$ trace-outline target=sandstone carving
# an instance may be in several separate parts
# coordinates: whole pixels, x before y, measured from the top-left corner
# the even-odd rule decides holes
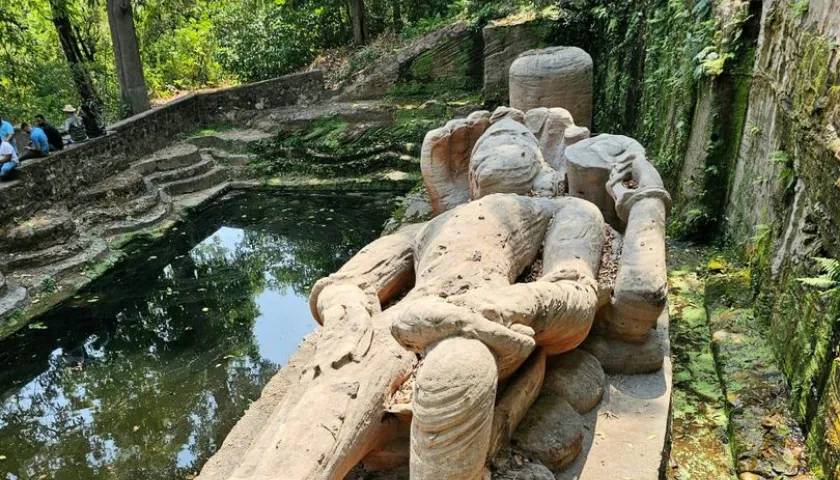
[[[531,50],[519,56],[512,64],[509,71],[510,91],[510,106],[525,111],[542,107],[561,107],[568,110],[581,126],[591,127],[592,111],[593,65],[591,57],[584,50],[574,47],[552,47],[543,49]]]
[[[591,138],[568,111],[553,105],[525,111],[504,107],[493,112],[479,111],[428,133],[422,149],[422,172],[436,217],[428,222],[407,226],[368,245],[337,272],[316,282],[309,299],[313,315],[321,325],[316,351],[296,386],[286,395],[232,477],[237,480],[278,478],[295,479],[343,479],[358,463],[376,471],[408,466],[412,480],[478,480],[488,476],[488,462],[508,446],[537,460],[528,470],[562,469],[579,455],[583,434],[582,415],[597,406],[604,392],[603,362],[609,363],[611,371],[638,370],[628,359],[643,348],[653,352],[644,368],[652,368],[663,363],[654,328],[665,303],[664,222],[670,200],[657,172],[646,159],[643,147],[630,138],[602,135]],[[578,52],[552,51],[538,54],[579,56]],[[589,95],[585,90],[567,89],[573,97]],[[614,344],[619,360],[610,362]],[[591,354],[577,348],[585,343]]]

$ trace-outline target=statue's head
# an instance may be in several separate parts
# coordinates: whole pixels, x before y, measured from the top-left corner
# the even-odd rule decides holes
[[[527,195],[539,188],[537,180],[541,175],[557,178],[543,181],[541,186],[547,187],[547,191],[541,192],[547,195],[557,194],[556,188],[560,175],[546,164],[535,136],[521,123],[511,118],[507,117],[491,125],[474,146],[469,166],[469,177],[470,199],[474,200],[495,193],[511,193]]]
[[[557,196],[564,192],[565,163],[563,157],[565,149],[569,144],[588,137],[588,130],[575,125],[569,112],[561,108],[539,108],[526,112],[506,107],[501,107],[492,113],[485,111],[475,112],[465,119],[453,120],[443,127],[429,132],[424,142],[421,164],[425,183],[429,192],[435,212],[439,213],[465,202],[496,193],[510,193],[524,195]]]

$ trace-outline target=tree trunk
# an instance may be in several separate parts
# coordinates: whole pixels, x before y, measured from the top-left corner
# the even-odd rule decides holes
[[[401,32],[402,23],[401,0],[392,0],[392,18],[393,28],[395,32]]]
[[[83,120],[89,137],[97,137],[105,134],[101,124],[101,114],[102,104],[89,73],[85,67],[82,52],[63,0],[50,0],[52,20],[57,32],[63,52],[69,65],[74,83],[82,101],[81,107]]]
[[[148,110],[150,106],[138,44],[132,9],[130,0],[108,0],[107,5],[108,18],[123,103],[127,110],[127,116]]]
[[[349,5],[350,19],[353,29],[353,39],[355,44],[360,45],[364,44],[367,39],[367,31],[365,19],[365,11],[364,0],[349,0]]]

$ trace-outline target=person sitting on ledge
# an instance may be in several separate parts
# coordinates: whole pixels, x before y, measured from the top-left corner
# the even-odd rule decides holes
[[[21,126],[21,130],[28,134],[30,138],[30,143],[19,157],[19,161],[35,158],[40,158],[48,156],[50,149],[47,137],[43,129],[36,126],[34,127],[24,122]]]
[[[45,117],[41,114],[35,115],[35,124],[45,132],[50,149],[52,150],[59,151],[63,150],[64,146],[63,138],[60,132],[52,125],[47,122]]]
[[[82,120],[77,114],[77,109],[71,105],[67,104],[62,110],[66,115],[66,118],[61,129],[60,133],[69,135],[72,143],[81,143],[88,140],[88,136],[86,132],[84,124]]]
[[[5,140],[11,142],[11,140],[15,134],[15,130],[12,124],[4,118],[2,114],[0,114],[0,140]]]
[[[14,170],[18,167],[19,163],[17,152],[10,142],[4,137],[0,139],[0,180],[6,180],[10,178]]]

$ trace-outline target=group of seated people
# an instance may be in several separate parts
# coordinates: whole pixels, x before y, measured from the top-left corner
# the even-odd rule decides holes
[[[60,130],[49,123],[43,115],[36,115],[34,119],[34,125],[25,122],[20,125],[20,130],[28,135],[29,143],[20,153],[13,142],[16,131],[10,121],[0,117],[0,180],[9,179],[23,160],[46,157],[50,152],[63,150],[66,144],[86,142],[88,137],[83,121],[77,113],[77,108],[67,104],[62,110],[66,118]],[[68,136],[66,142],[64,136]]]

